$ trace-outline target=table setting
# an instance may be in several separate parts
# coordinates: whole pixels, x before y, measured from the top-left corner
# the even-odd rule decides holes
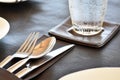
[[[74,44],[70,44],[65,46],[52,51],[53,52],[50,52],[53,48],[56,43],[56,38],[54,37],[49,37],[39,43],[37,41],[38,35],[39,37],[38,33],[33,32],[33,33],[30,34],[25,41],[18,50],[15,54],[11,55],[10,55],[3,60],[0,64],[0,68],[4,68],[4,66],[8,63],[14,58],[23,58],[23,59],[15,63],[8,68],[6,70],[11,73],[15,72],[18,69],[23,65],[26,64],[26,67],[14,74],[16,75],[13,75],[18,77],[18,78],[22,78],[23,77],[34,70],[34,69],[38,68],[43,65],[47,63],[57,56],[61,54],[71,48],[74,47]],[[34,60],[35,61],[31,60],[33,62],[28,62],[28,63],[26,62],[30,59],[33,58]],[[35,43],[37,42],[37,44],[35,47]],[[0,77],[4,79],[2,76]],[[50,66],[49,64],[48,68]],[[36,76],[38,74],[37,72]],[[13,76],[13,80],[14,80],[14,78]],[[18,79],[16,77],[16,80]],[[38,60],[35,60],[36,59]]]
[[[50,1],[36,0],[0,0],[0,40],[0,79],[5,80],[100,80],[104,79],[111,80],[116,79],[114,80],[119,80],[120,66],[119,60],[120,44],[119,40],[120,38],[119,29],[119,25],[120,20],[119,13],[120,8],[119,4],[119,0],[113,1],[115,0],[99,0],[101,1],[93,0],[66,0],[62,1],[54,0]]]

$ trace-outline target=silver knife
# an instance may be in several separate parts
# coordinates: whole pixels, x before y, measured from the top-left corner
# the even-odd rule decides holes
[[[67,50],[75,46],[73,45],[75,44],[72,44],[62,47],[50,52],[47,54],[42,58],[34,61],[35,62],[32,61],[29,65],[29,66],[22,69],[22,70],[15,74],[18,78],[21,78],[35,69],[41,66],[54,58]]]

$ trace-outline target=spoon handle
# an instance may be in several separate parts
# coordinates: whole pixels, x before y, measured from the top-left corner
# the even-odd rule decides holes
[[[26,63],[29,59],[29,57],[24,59],[23,59],[14,64],[7,69],[8,71],[12,73],[13,72],[19,68]]]

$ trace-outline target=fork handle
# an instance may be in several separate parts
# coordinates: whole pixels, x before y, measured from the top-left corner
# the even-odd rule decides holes
[[[32,68],[25,68],[23,69],[17,73],[15,75],[19,78],[21,78],[31,71],[32,71]]]
[[[14,64],[7,69],[8,71],[12,73],[13,72],[19,68],[26,63],[29,59],[29,57],[24,59],[23,59]]]
[[[8,56],[1,62],[0,63],[0,68],[3,68],[7,63],[13,59],[13,56],[10,55]]]

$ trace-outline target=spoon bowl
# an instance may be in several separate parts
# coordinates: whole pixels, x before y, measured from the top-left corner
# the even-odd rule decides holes
[[[49,52],[51,51],[51,50],[54,46],[56,42],[56,41],[55,37],[52,37],[48,38],[44,40],[34,48],[33,53],[28,57],[33,58],[39,58],[45,55]]]

